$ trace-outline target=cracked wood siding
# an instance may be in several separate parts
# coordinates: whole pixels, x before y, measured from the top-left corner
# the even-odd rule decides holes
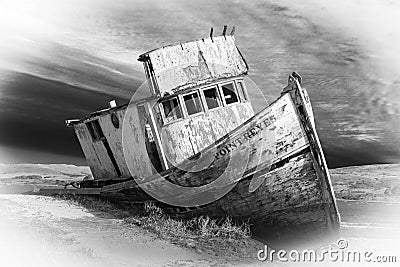
[[[132,176],[127,166],[131,166],[131,170],[134,175],[141,177],[152,175],[152,166],[147,155],[144,138],[144,134],[139,121],[136,106],[129,106],[130,112],[126,121],[125,134],[129,137],[125,139],[123,144],[122,137],[123,125],[126,108],[114,112],[106,113],[92,117],[90,120],[98,119],[103,132],[108,142],[117,164],[121,172],[123,178],[128,178]],[[93,142],[84,122],[74,126],[76,134],[85,156],[95,179],[113,179],[118,177],[114,167],[102,142]],[[116,113],[119,120],[120,126],[117,130],[111,122],[111,113]],[[135,149],[127,149],[124,153],[123,145]]]
[[[188,217],[223,213],[237,220],[244,221],[249,221],[252,225],[253,231],[265,234],[270,231],[269,235],[283,234],[287,230],[294,230],[298,234],[301,232],[311,232],[315,235],[331,230],[327,224],[328,219],[324,209],[325,202],[322,196],[320,183],[318,177],[314,168],[311,154],[308,152],[293,158],[283,166],[273,171],[262,175],[258,177],[262,182],[255,192],[250,192],[249,188],[251,183],[251,179],[245,179],[239,182],[227,195],[213,203],[202,208],[181,214],[184,217]]]
[[[167,199],[177,197],[176,188],[173,186],[171,187],[159,180],[166,179],[180,185],[188,187],[188,192],[191,192],[186,195],[179,195],[179,198],[190,202],[203,192],[209,192],[211,195],[216,185],[210,185],[223,171],[228,179],[218,180],[218,187],[221,188],[237,182],[244,177],[254,173],[263,174],[262,170],[268,171],[271,165],[279,162],[283,159],[300,152],[310,146],[306,135],[301,125],[294,105],[289,94],[285,94],[270,106],[265,109],[237,128],[229,133],[229,135],[217,141],[212,145],[201,151],[205,158],[213,158],[212,163],[204,170],[197,172],[189,172],[197,162],[190,160],[186,160],[176,167],[172,167],[165,172],[160,174],[164,176],[162,178],[157,175],[146,178],[146,183],[142,184],[141,187],[154,188]],[[225,169],[228,161],[238,159],[242,160],[249,157],[249,161],[245,167],[245,172],[242,174],[242,166],[232,166],[229,170]],[[125,188],[136,187],[136,183],[132,181],[119,185],[104,187],[104,193],[108,192],[117,191],[119,187]],[[231,147],[228,153],[219,153],[223,150],[227,151],[228,145],[239,140],[243,141],[236,147]],[[192,187],[196,187],[194,192],[190,191]],[[282,129],[287,127],[287,131]]]
[[[314,168],[311,152],[305,152],[290,159],[287,163],[271,172],[260,169],[263,174],[258,177],[261,181],[260,185],[254,192],[250,192],[251,177],[239,181],[236,186],[223,197],[207,205],[183,212],[177,212],[175,207],[159,203],[168,212],[180,217],[191,218],[197,216],[209,216],[215,218],[224,218],[228,216],[237,221],[243,221],[251,223],[253,233],[267,234],[274,237],[295,234],[308,233],[315,237],[337,229],[337,225],[332,227],[327,223],[329,219],[325,211],[325,205],[333,206],[333,203],[325,202],[321,191],[326,189],[321,187],[319,179]],[[119,190],[102,190],[101,194],[111,198],[127,202],[148,201],[153,200],[133,182],[128,182]],[[196,197],[188,193],[187,197]],[[107,186],[111,189],[117,185]]]
[[[109,145],[116,160],[116,162],[121,172],[121,177],[127,178],[131,176],[128,168],[124,159],[123,149],[122,144],[122,126],[125,112],[125,108],[124,110],[118,110],[114,112],[107,114],[101,115],[97,117],[102,128],[105,136],[108,141]],[[111,118],[111,114],[115,113],[119,121],[119,128],[116,128],[113,124]],[[114,178],[113,176],[108,178]]]
[[[145,69],[150,63],[152,68],[150,72],[156,83],[155,93],[162,96],[165,92],[172,93],[178,91],[193,85],[197,85],[214,80],[247,74],[248,69],[247,65],[235,44],[234,36],[219,36],[210,38],[168,46],[147,53],[148,59],[146,60]]]
[[[180,163],[185,159],[190,157],[199,152],[252,117],[253,113],[250,105],[247,103],[228,106],[206,114],[193,117],[192,119],[180,121],[166,126],[161,131],[162,139],[162,143],[167,159],[175,166]],[[258,123],[263,120],[267,121],[269,130],[258,137],[263,145],[263,149],[262,153],[257,146],[250,149],[250,164],[257,164],[251,160],[259,155],[256,153],[261,153],[260,162],[269,162],[284,156],[289,151],[293,151],[305,146],[308,142],[297,116],[294,105],[289,95],[285,95],[263,111],[262,120],[253,120],[249,131],[256,132]],[[225,152],[229,151],[230,147],[226,147]]]
[[[152,200],[149,196],[144,193],[141,188],[152,188],[162,195],[164,200],[177,197],[188,202],[194,199],[201,198],[201,193],[216,194],[216,188],[222,188],[231,184],[238,183],[227,195],[211,203],[183,213],[179,212],[173,206],[166,206],[172,213],[190,216],[208,215],[214,217],[224,217],[228,215],[236,220],[250,221],[257,228],[263,232],[267,231],[273,234],[283,234],[289,230],[311,233],[315,235],[338,231],[339,226],[333,198],[325,198],[324,194],[329,194],[328,188],[321,183],[320,170],[321,166],[315,163],[314,157],[310,151],[310,143],[299,118],[298,111],[289,94],[285,94],[272,104],[223,138],[204,150],[201,154],[215,156],[214,160],[207,168],[200,171],[191,172],[192,166],[197,163],[190,160],[185,161],[178,165],[160,174],[164,177],[155,176],[147,177],[146,182],[139,187],[134,181],[104,187],[100,193],[111,198],[129,202]],[[248,147],[252,153],[244,174],[238,173],[236,166],[226,170],[226,161],[246,158],[248,151],[243,147]],[[227,148],[229,144],[247,135],[251,134],[246,142],[224,155],[215,154],[215,148],[219,151]],[[187,187],[185,194],[177,194],[176,189],[159,180],[165,179],[173,183]],[[226,172],[225,178],[210,187],[210,183],[218,178],[221,172]],[[256,187],[251,185],[256,178]],[[333,219],[337,218],[334,223],[329,223]],[[270,138],[272,133],[275,138]],[[280,163],[274,167],[274,163]]]
[[[84,122],[74,126],[74,130],[78,139],[80,144],[89,166],[95,179],[108,179],[113,178],[118,176],[109,157],[108,156],[106,149],[101,141],[94,142]]]
[[[167,159],[169,163],[175,166],[184,160],[199,152],[253,116],[254,114],[250,101],[245,103],[239,103],[219,108],[182,120],[164,126],[161,130],[161,142]]]
[[[127,165],[131,167],[131,170],[135,176],[140,177],[145,177],[153,174],[152,165],[148,156],[146,147],[145,142],[144,130],[142,128],[139,117],[137,105],[130,105],[124,110],[126,115],[124,120],[126,132],[124,132],[127,136],[123,145],[127,147],[125,157],[124,159]]]
[[[168,178],[175,183],[185,186],[199,186],[209,183],[224,170],[224,161],[228,161],[230,157],[237,157],[243,159],[249,158],[246,168],[246,173],[257,172],[259,169],[277,162],[291,154],[296,153],[309,146],[309,142],[305,132],[301,125],[295,106],[289,94],[286,94],[252,118],[240,127],[230,132],[228,136],[215,142],[215,146],[210,146],[201,151],[205,158],[210,157],[215,157],[214,161],[200,177],[188,172],[182,171],[179,168],[168,175]],[[190,169],[193,162],[187,160],[181,163],[184,170]],[[239,179],[237,170],[234,168],[229,172],[233,179]],[[229,145],[236,142],[237,146],[231,146]],[[241,140],[240,144],[236,141]]]

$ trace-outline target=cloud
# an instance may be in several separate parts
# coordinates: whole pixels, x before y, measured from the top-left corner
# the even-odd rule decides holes
[[[323,143],[341,146],[379,142],[383,146],[392,144],[392,151],[400,151],[400,127],[400,66],[398,62],[400,35],[395,19],[400,5],[389,1],[368,0],[368,4],[362,4],[358,1],[277,1],[273,0],[239,1],[181,1],[79,0],[3,0],[0,9],[0,68],[26,73],[80,87],[92,91],[129,98],[144,79],[141,65],[136,60],[140,53],[168,44],[200,38],[208,35],[211,26],[217,35],[224,25],[237,26],[236,34],[238,45],[250,66],[250,77],[262,90],[269,101],[275,100],[286,83],[287,75],[294,71],[300,72],[314,104],[318,127]],[[0,87],[0,101],[5,101],[4,93]],[[380,19],[376,20],[371,14],[380,14]],[[1,73],[0,81],[8,78]],[[256,105],[256,110],[263,108]]]

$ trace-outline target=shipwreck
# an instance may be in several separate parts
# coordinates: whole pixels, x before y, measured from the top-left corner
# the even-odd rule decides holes
[[[279,98],[256,114],[254,113],[244,77],[248,74],[248,66],[237,46],[233,34],[226,34],[226,27],[222,35],[162,47],[140,55],[138,60],[142,62],[147,80],[148,95],[121,106],[111,103],[110,107],[93,113],[81,119],[67,121],[67,125],[73,127],[95,180],[80,182],[80,188],[96,188],[99,195],[118,201],[134,205],[150,201],[156,202],[172,215],[188,217],[204,215],[220,218],[228,216],[237,221],[247,221],[255,232],[267,232],[273,236],[280,236],[290,232],[311,232],[316,235],[338,232],[340,219],[326,161],[316,130],[312,108],[306,89],[302,87],[301,77],[295,72],[291,75]]]

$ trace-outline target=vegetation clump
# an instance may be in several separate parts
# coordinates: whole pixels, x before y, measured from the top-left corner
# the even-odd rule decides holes
[[[161,239],[177,245],[193,249],[200,253],[209,253],[215,255],[233,256],[250,258],[254,254],[254,250],[260,247],[259,243],[251,238],[250,225],[246,223],[236,223],[229,217],[219,220],[213,219],[207,216],[196,217],[189,219],[176,218],[164,213],[160,207],[151,202],[147,202],[135,208],[119,205],[103,198],[63,194],[58,197],[76,203],[93,212],[103,212],[123,220],[125,225],[136,225]]]

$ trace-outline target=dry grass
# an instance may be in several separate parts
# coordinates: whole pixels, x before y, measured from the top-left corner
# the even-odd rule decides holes
[[[251,239],[250,228],[248,224],[239,224],[235,223],[229,218],[219,221],[203,216],[185,220],[172,218],[164,213],[159,207],[151,203],[145,203],[144,208],[144,214],[135,216],[131,216],[125,219],[125,223],[137,225],[155,234],[162,239],[167,240],[175,244],[194,249],[199,252],[205,251],[217,255],[224,255],[237,256],[241,257],[246,256],[246,252],[252,242],[257,243]]]
[[[251,258],[260,246],[258,242],[252,239],[249,224],[244,223],[240,224],[233,222],[229,217],[222,220],[217,220],[202,216],[189,219],[182,219],[174,218],[164,213],[162,209],[154,204],[149,202],[135,209],[122,206],[98,197],[78,196],[64,194],[57,197],[69,201],[71,201],[84,207],[95,213],[100,212],[122,219],[127,226],[134,225],[146,230],[161,239],[180,246],[189,248],[201,253],[206,253],[218,256],[231,256],[241,258]]]

